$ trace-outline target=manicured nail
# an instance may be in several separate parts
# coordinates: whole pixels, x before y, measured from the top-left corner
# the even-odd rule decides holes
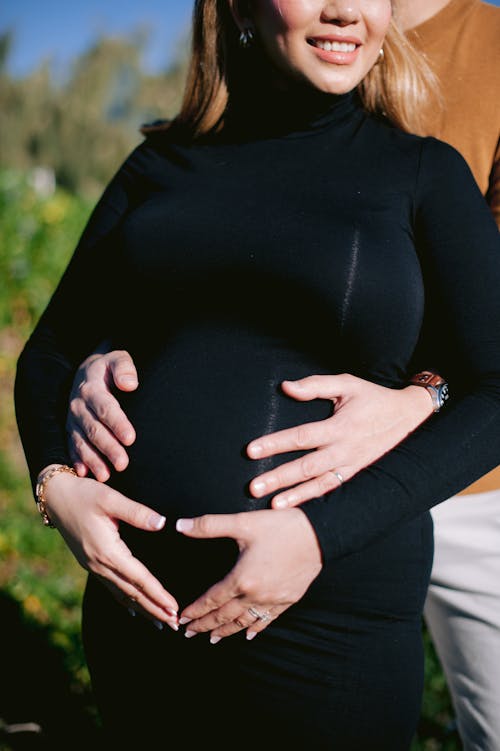
[[[192,620],[191,618],[183,617],[179,620],[180,625],[185,625],[191,622]]]
[[[128,612],[130,616],[135,617],[136,615],[136,611],[132,608],[128,608]]]
[[[197,633],[197,632],[192,631],[188,630],[186,630],[184,636],[189,639],[190,638],[194,637]]]
[[[210,639],[210,643],[213,644],[217,644],[220,640],[221,642],[222,637],[218,636],[212,636]]]
[[[264,492],[266,488],[266,483],[262,481],[257,481],[252,483],[252,491],[257,494],[260,494]]]
[[[263,448],[262,445],[258,444],[254,444],[250,446],[249,445],[248,451],[249,455],[254,458],[257,458],[261,456],[263,452]]]
[[[276,509],[280,509],[285,508],[289,505],[287,500],[283,498],[280,498],[275,500],[273,505]]]
[[[161,631],[162,629],[163,631],[164,626],[163,622],[162,622],[158,620],[154,620],[153,622],[157,629]]]
[[[249,631],[248,633],[247,631],[246,638],[247,640],[251,640],[254,639],[258,632]]]
[[[178,627],[177,623],[167,622],[167,624],[170,628],[176,632],[179,630],[179,625]]]
[[[155,513],[152,513],[149,518],[149,526],[155,530],[159,530],[163,528],[166,521],[166,517],[160,515]]]
[[[191,519],[178,519],[176,523],[176,530],[179,532],[187,532],[192,530],[194,526],[194,521]]]
[[[169,615],[176,618],[178,614],[177,611],[172,608],[166,607],[165,610]]]

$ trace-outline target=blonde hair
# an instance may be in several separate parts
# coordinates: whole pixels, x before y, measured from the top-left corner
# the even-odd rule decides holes
[[[171,124],[178,124],[195,138],[219,129],[222,125],[231,90],[236,90],[252,80],[255,73],[255,62],[256,49],[242,50],[238,42],[238,31],[230,12],[227,0],[196,0],[193,12],[192,48],[183,100],[179,114]],[[407,131],[422,134],[425,130],[425,111],[438,97],[437,82],[424,57],[413,48],[392,18],[384,43],[384,59],[373,67],[358,87],[362,103],[369,112],[385,115],[393,124]]]
[[[365,108],[370,112],[384,115],[393,123],[405,131],[426,135],[426,123],[429,110],[433,107],[440,106],[440,97],[437,79],[422,53],[414,48],[400,28],[393,16],[386,35],[383,48],[384,55],[383,61],[372,68],[358,86],[358,90]]]

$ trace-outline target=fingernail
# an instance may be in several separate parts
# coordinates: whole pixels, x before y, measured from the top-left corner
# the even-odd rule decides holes
[[[190,638],[194,637],[197,633],[197,632],[192,631],[188,630],[186,630],[184,636],[189,639]]]
[[[130,616],[135,617],[136,615],[136,611],[134,609],[130,608],[128,608],[128,612]]]
[[[179,620],[179,622],[181,625],[185,625],[191,622],[192,620],[191,618],[183,617]]]
[[[281,499],[276,499],[273,504],[276,509],[280,509],[285,508],[288,506],[288,502],[286,499],[280,498]]]
[[[164,609],[167,613],[168,614],[173,617],[177,617],[178,614],[177,611],[171,608],[168,607]]]
[[[246,639],[250,641],[250,640],[254,639],[258,632],[249,631],[246,635]]]
[[[124,470],[127,466],[129,461],[125,458],[121,457],[118,459],[113,463],[114,465],[115,470],[119,472]]]
[[[178,627],[177,623],[167,622],[167,624],[170,628],[176,632],[179,630],[179,625]]]
[[[162,622],[158,620],[154,620],[153,622],[157,629],[161,631],[162,629],[163,631],[164,626],[163,622]]]
[[[134,438],[134,433],[128,432],[124,433],[121,437],[122,438],[122,442],[129,444],[133,442]]]
[[[129,385],[133,385],[137,384],[137,379],[133,376],[128,375],[125,375],[121,376],[120,381],[124,384]]]
[[[194,526],[194,521],[191,519],[178,519],[176,523],[176,530],[179,532],[187,532],[192,530]]]
[[[221,642],[222,637],[218,636],[212,636],[210,639],[210,643],[213,644],[217,644],[220,640]]]
[[[251,446],[249,446],[248,451],[249,455],[254,458],[257,458],[262,455],[263,449],[261,445],[259,444],[254,444]]]
[[[166,521],[165,517],[155,513],[152,513],[149,518],[149,526],[154,529],[158,530],[162,529]]]
[[[252,489],[254,493],[261,494],[266,488],[266,483],[261,481],[257,481],[252,483]]]

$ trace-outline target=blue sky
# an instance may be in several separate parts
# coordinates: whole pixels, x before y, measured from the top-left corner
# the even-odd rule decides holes
[[[100,34],[120,35],[129,33],[142,26],[150,28],[150,40],[144,62],[150,70],[159,70],[174,53],[176,42],[189,27],[193,0],[88,0],[84,2],[67,0],[0,0],[0,32],[10,29],[14,35],[14,43],[10,58],[9,70],[16,75],[24,75],[34,68],[42,59],[51,58],[59,73]]]
[[[77,55],[87,48],[99,33],[112,34],[128,34],[142,25],[150,28],[150,40],[144,61],[148,69],[156,71],[165,65],[174,53],[176,42],[188,28],[193,0],[111,0],[72,0],[0,0],[0,32],[10,28],[14,33],[14,43],[9,66],[10,71],[17,75],[25,75],[43,59],[51,58],[58,73],[63,72],[68,63]],[[492,4],[500,6],[500,0],[489,0]]]

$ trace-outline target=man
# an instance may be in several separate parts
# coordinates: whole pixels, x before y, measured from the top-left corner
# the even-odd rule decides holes
[[[435,559],[425,611],[426,620],[444,669],[454,702],[460,734],[466,751],[500,751],[500,466],[459,495],[433,509],[435,532]],[[412,43],[425,54],[441,85],[444,107],[429,118],[428,133],[450,143],[465,157],[500,227],[500,9],[476,0],[397,0],[398,16]]]
[[[466,751],[500,751],[500,467],[456,497],[442,504],[434,511],[436,548],[435,563],[426,609],[426,618],[447,677],[456,710],[460,732]],[[430,114],[427,133],[449,142],[463,154],[500,225],[500,10],[477,0],[397,0],[398,19],[412,42],[426,57],[441,84],[443,107]],[[102,431],[101,455],[94,454],[93,474],[100,480],[106,480],[109,475],[102,460],[102,455],[111,457],[116,468],[123,469],[127,462],[126,454],[113,437],[117,436],[128,446],[134,439],[133,428],[117,410],[117,404],[105,386],[104,377],[126,391],[137,388],[137,377],[129,356],[124,353],[110,353],[102,358],[93,354],[76,382],[91,384],[92,399],[86,398],[110,428]],[[95,435],[86,412],[86,422],[81,418],[81,390],[76,384],[68,429]]]

